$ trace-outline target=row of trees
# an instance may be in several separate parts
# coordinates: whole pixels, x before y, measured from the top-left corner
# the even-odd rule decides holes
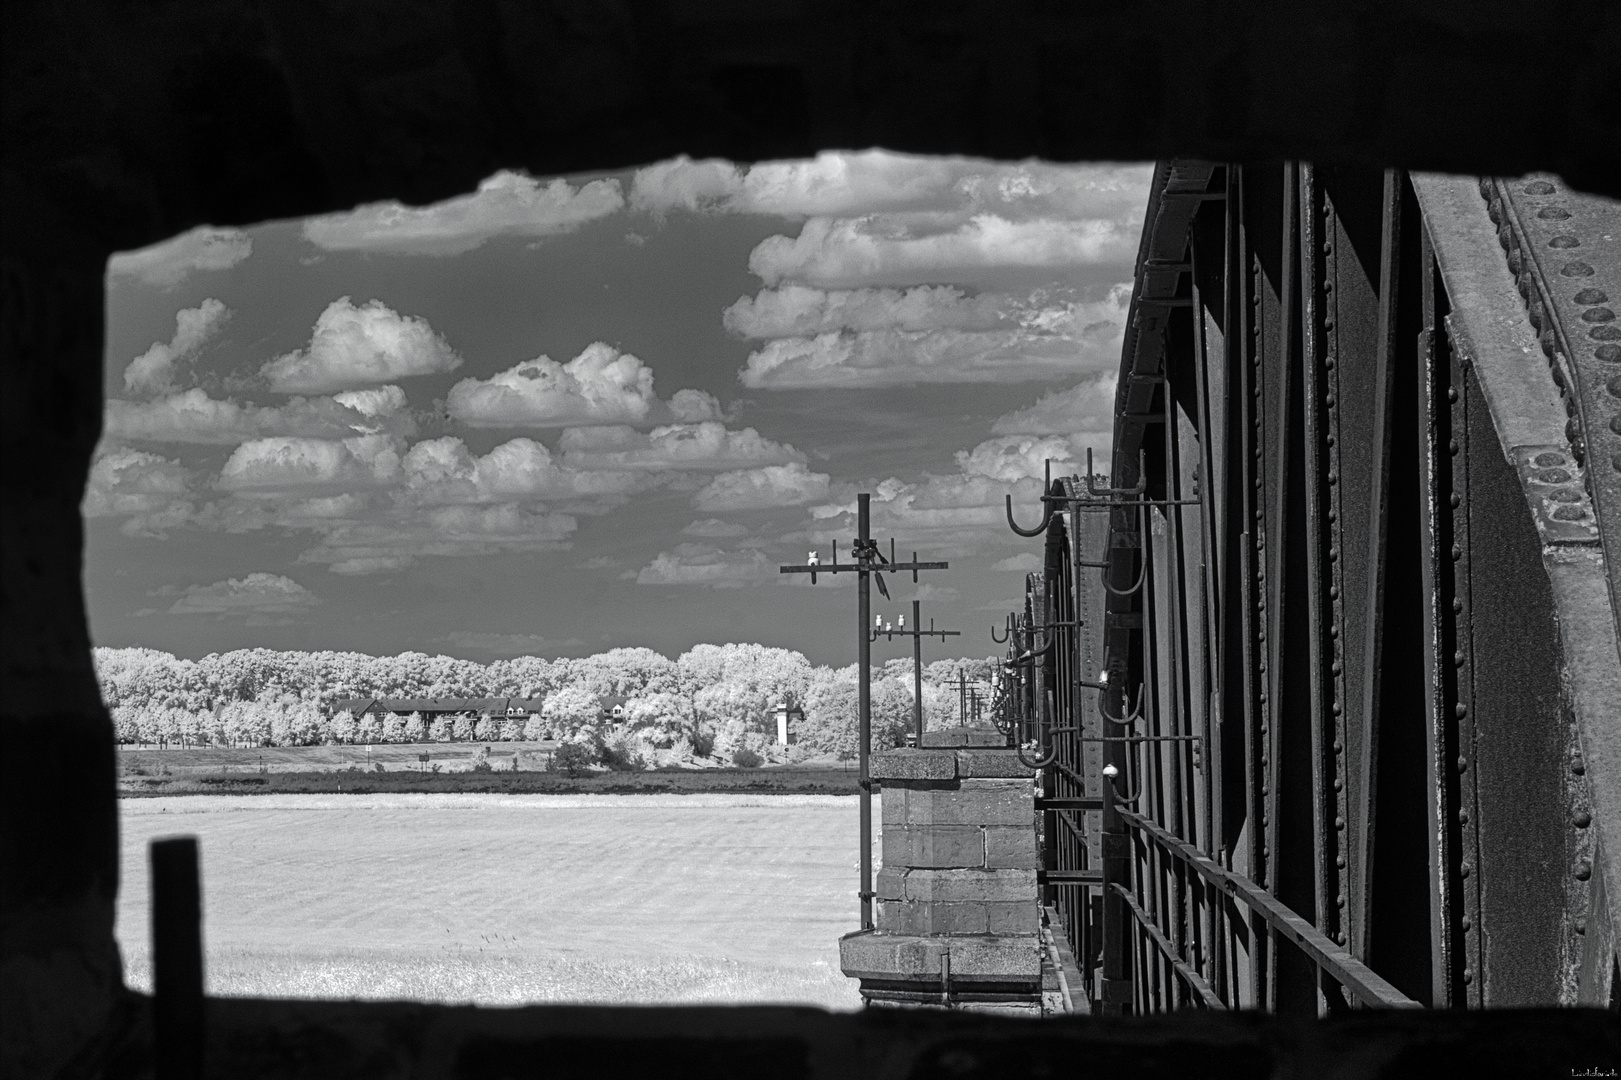
[[[672,749],[698,756],[769,752],[774,735],[774,707],[785,700],[801,704],[806,717],[795,733],[804,752],[853,756],[856,750],[857,669],[814,667],[798,652],[750,644],[698,645],[673,660],[646,648],[617,649],[585,658],[520,658],[486,665],[416,652],[381,658],[354,653],[241,650],[192,661],[150,649],[95,649],[96,668],[121,743],[265,746],[467,740],[490,742],[555,737],[585,746],[600,757],[643,755],[653,749]],[[545,697],[542,715],[522,721],[474,717],[440,718],[331,715],[330,702],[347,697],[505,697]],[[912,663],[897,659],[874,671],[872,689],[874,745],[879,748],[900,744],[913,719]],[[928,728],[957,723],[956,679],[989,680],[994,660],[939,660],[925,667],[923,707]],[[601,720],[600,701],[607,696],[627,697],[625,725],[613,727]]]

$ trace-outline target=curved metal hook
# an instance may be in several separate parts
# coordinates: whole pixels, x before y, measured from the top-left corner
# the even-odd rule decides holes
[[[1100,570],[1100,579],[1103,586],[1110,595],[1121,597],[1132,595],[1141,589],[1146,579],[1146,572],[1148,564],[1148,560],[1145,556],[1141,561],[1139,576],[1136,583],[1124,590],[1116,590],[1109,581],[1109,572],[1110,568],[1106,562]],[[1137,530],[1140,536],[1142,532],[1142,505],[1138,502],[1136,509]]]
[[[1137,802],[1141,797],[1143,793],[1143,785],[1141,781],[1139,782],[1138,789],[1134,794],[1127,796],[1123,796],[1114,790],[1113,778],[1105,777],[1105,781],[1110,785],[1112,800],[1116,803],[1124,802],[1133,803]]]
[[[1011,494],[1005,495],[1005,508],[1007,521],[1012,531],[1021,536],[1032,538],[1043,534],[1049,526],[1055,511],[1055,504],[1047,498],[1051,489],[1050,459],[1044,459],[1044,482],[1042,490],[1043,504],[1043,514],[1040,524],[1033,529],[1026,530],[1018,525],[1014,519]]]
[[[1004,633],[1002,637],[998,637],[994,623],[990,634],[994,643],[1007,643],[1012,637],[1011,625],[1004,625]]]
[[[1131,596],[1141,589],[1146,579],[1146,572],[1148,561],[1145,557],[1142,562],[1136,583],[1124,590],[1117,590],[1109,583],[1107,567],[1099,572],[1104,589],[1111,595],[1119,597]]]
[[[1096,497],[1115,495],[1124,495],[1133,496],[1142,494],[1146,489],[1146,453],[1140,449],[1139,454],[1139,475],[1137,483],[1131,488],[1106,487],[1100,488],[1096,486],[1094,478],[1092,449],[1089,447],[1087,451],[1087,487],[1090,494]]]
[[[1121,726],[1129,726],[1141,718],[1145,695],[1143,687],[1140,683],[1136,708],[1129,710],[1131,714],[1123,719],[1115,717],[1108,712],[1104,704],[1106,690],[1100,689],[1098,694],[1097,707],[1100,714],[1104,719]],[[1123,701],[1129,705],[1129,698],[1123,690]]]
[[[1021,764],[1033,770],[1044,769],[1055,761],[1058,755],[1058,745],[1050,744],[1043,757],[1034,763],[1026,757],[1023,744],[1016,744],[1015,748],[1017,757]]]

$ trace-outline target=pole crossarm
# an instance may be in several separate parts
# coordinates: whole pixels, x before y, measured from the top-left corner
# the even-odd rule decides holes
[[[781,565],[778,572],[784,574],[797,573],[830,573],[867,571],[886,573],[893,572],[949,569],[949,563],[945,561],[916,561],[899,563],[864,563],[858,562]]]

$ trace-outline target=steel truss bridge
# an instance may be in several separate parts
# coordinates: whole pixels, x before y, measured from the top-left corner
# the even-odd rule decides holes
[[[1155,170],[1117,388],[1110,475],[1049,479],[1042,507],[1009,507],[1009,523],[1024,536],[1044,536],[1044,571],[1028,576],[1024,610],[1014,615],[995,713],[1041,775],[1044,899],[1070,941],[1094,1012],[1117,1015],[1199,1006],[1322,1016],[1361,1007],[1617,1004],[1621,822],[1621,670],[1615,603],[1621,549],[1621,206],[1573,192],[1555,177],[1490,180],[1299,164],[1228,165],[1173,160]]]

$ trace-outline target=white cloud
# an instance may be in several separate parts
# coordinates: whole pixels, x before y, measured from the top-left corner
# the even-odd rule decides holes
[[[434,332],[425,319],[400,315],[377,299],[357,308],[346,295],[330,304],[317,319],[309,346],[267,362],[261,370],[273,390],[286,393],[323,393],[394,381],[405,377],[452,371],[462,362],[441,335]]]
[[[120,531],[137,536],[161,536],[190,520],[195,506],[189,499],[189,472],[180,462],[142,451],[115,447],[101,453],[92,464],[80,510],[87,519],[112,516],[127,517]]]
[[[511,171],[501,171],[484,180],[476,192],[421,208],[409,208],[397,202],[374,203],[348,212],[307,219],[302,230],[306,239],[325,250],[356,250],[389,254],[452,255],[470,250],[499,235],[542,237],[571,231],[583,224],[617,212],[625,205],[617,179],[594,180],[577,187],[559,178],[546,183]]]
[[[266,614],[299,612],[321,603],[320,599],[303,586],[286,576],[255,572],[240,579],[228,579],[204,586],[194,585],[187,588],[184,593],[169,609],[169,614],[188,615]]]
[[[1044,477],[1047,461],[1054,476],[1076,472],[1075,448],[1069,440],[1059,436],[1005,436],[984,441],[970,450],[956,452],[955,457],[962,474],[971,477],[983,477],[1007,483],[1023,479],[1038,479]]]
[[[714,395],[694,389],[681,389],[672,396],[668,404],[668,410],[672,419],[679,423],[695,423],[723,418],[718,399]]]
[[[918,286],[904,290],[895,288],[830,290],[790,284],[774,289],[763,289],[754,297],[742,297],[723,311],[723,324],[737,336],[763,339],[805,337],[846,330],[861,331],[897,330],[920,331],[940,329],[983,330],[1017,327],[1027,315],[1028,303],[1003,294],[989,293],[969,296],[956,286]]]
[[[868,214],[881,211],[984,210],[1035,215],[1142,209],[1152,168],[1140,165],[1057,165],[1034,161],[1003,163],[957,157],[917,156],[882,150],[824,152],[811,159],[766,162],[744,167],[721,160],[693,160],[684,156],[640,169],[633,178],[629,200],[632,208],[659,213],[676,210],[766,214],[791,217]]]
[[[924,282],[973,281],[990,269],[1013,269],[1061,272],[1112,263],[1129,266],[1135,255],[1141,228],[1141,217],[1013,220],[991,214],[978,214],[965,221],[891,215],[856,219],[810,218],[796,237],[774,236],[762,240],[750,254],[749,269],[769,285],[788,280],[828,288]]]
[[[499,445],[481,458],[471,453],[459,438],[446,437],[416,443],[403,458],[401,500],[416,505],[478,504],[532,499],[618,499],[656,485],[658,478],[631,471],[580,470],[559,465],[545,446],[529,438],[518,438]]]
[[[642,422],[652,414],[655,403],[652,370],[634,356],[597,341],[564,365],[544,355],[486,379],[466,378],[454,385],[446,401],[451,417],[476,427],[513,426],[541,427]]]
[[[992,432],[999,435],[1039,435],[1091,433],[1112,433],[1114,401],[1117,373],[1106,372],[1070,388],[1049,393],[1030,406],[1004,415],[994,422]]]
[[[585,427],[565,429],[559,443],[565,465],[584,470],[626,470],[717,469],[732,470],[805,461],[805,457],[794,448],[762,437],[753,427],[731,432],[718,422],[710,421],[699,424],[662,426],[643,434],[628,426]]]
[[[406,398],[403,390],[394,384],[369,389],[350,391],[333,395],[333,400],[338,404],[358,412],[367,417],[377,418],[391,416],[401,411],[406,406]]]
[[[405,396],[397,386],[386,387],[310,399],[296,397],[283,406],[260,406],[210,397],[201,387],[142,403],[110,398],[105,406],[104,429],[108,436],[133,440],[225,445],[257,437],[280,435],[331,439],[385,431],[405,437],[415,432],[415,422],[404,410]]]
[[[777,566],[760,550],[725,551],[712,545],[682,543],[674,551],[660,552],[650,564],[635,574],[635,582],[644,585],[698,585],[716,588],[729,588],[768,583],[780,577]]]
[[[990,569],[994,571],[1009,572],[1040,572],[1043,568],[1042,558],[1030,552],[1024,552],[1000,560],[991,564]]]
[[[116,253],[109,259],[108,270],[111,275],[134,277],[149,285],[167,288],[174,286],[194,272],[229,269],[249,257],[253,246],[250,237],[241,230],[201,226],[169,240],[137,251]]]
[[[800,505],[826,497],[831,480],[828,474],[811,472],[802,462],[722,473],[694,495],[693,506],[706,512],[772,508]]]
[[[971,301],[950,289],[864,290],[837,293],[800,289],[798,300],[761,309],[757,300],[745,315],[733,304],[734,321],[760,330],[784,328],[791,323],[850,321],[864,327],[880,326],[887,317],[891,327],[824,331],[813,337],[784,337],[771,340],[750,355],[739,377],[745,386],[756,389],[857,388],[924,383],[998,382],[1072,377],[1116,367],[1131,293],[1129,286],[1121,284],[1097,301],[1083,301],[1045,289],[1023,299],[986,295]],[[993,318],[1004,325],[995,329],[966,329],[959,326]],[[818,305],[815,296],[828,297],[826,304]]]
[[[682,529],[683,535],[713,539],[732,538],[747,535],[749,530],[740,524],[728,522],[715,518],[708,518],[694,521]]]
[[[387,435],[367,435],[342,440],[286,437],[256,439],[242,444],[230,455],[221,472],[219,486],[227,490],[247,493],[292,491],[313,488],[349,488],[387,485],[400,471],[400,457],[395,440]]]
[[[154,342],[148,350],[133,360],[124,371],[125,390],[141,393],[162,393],[172,388],[173,364],[195,352],[227,322],[232,312],[221,301],[207,297],[198,307],[181,309],[176,315],[176,332],[168,343]]]

